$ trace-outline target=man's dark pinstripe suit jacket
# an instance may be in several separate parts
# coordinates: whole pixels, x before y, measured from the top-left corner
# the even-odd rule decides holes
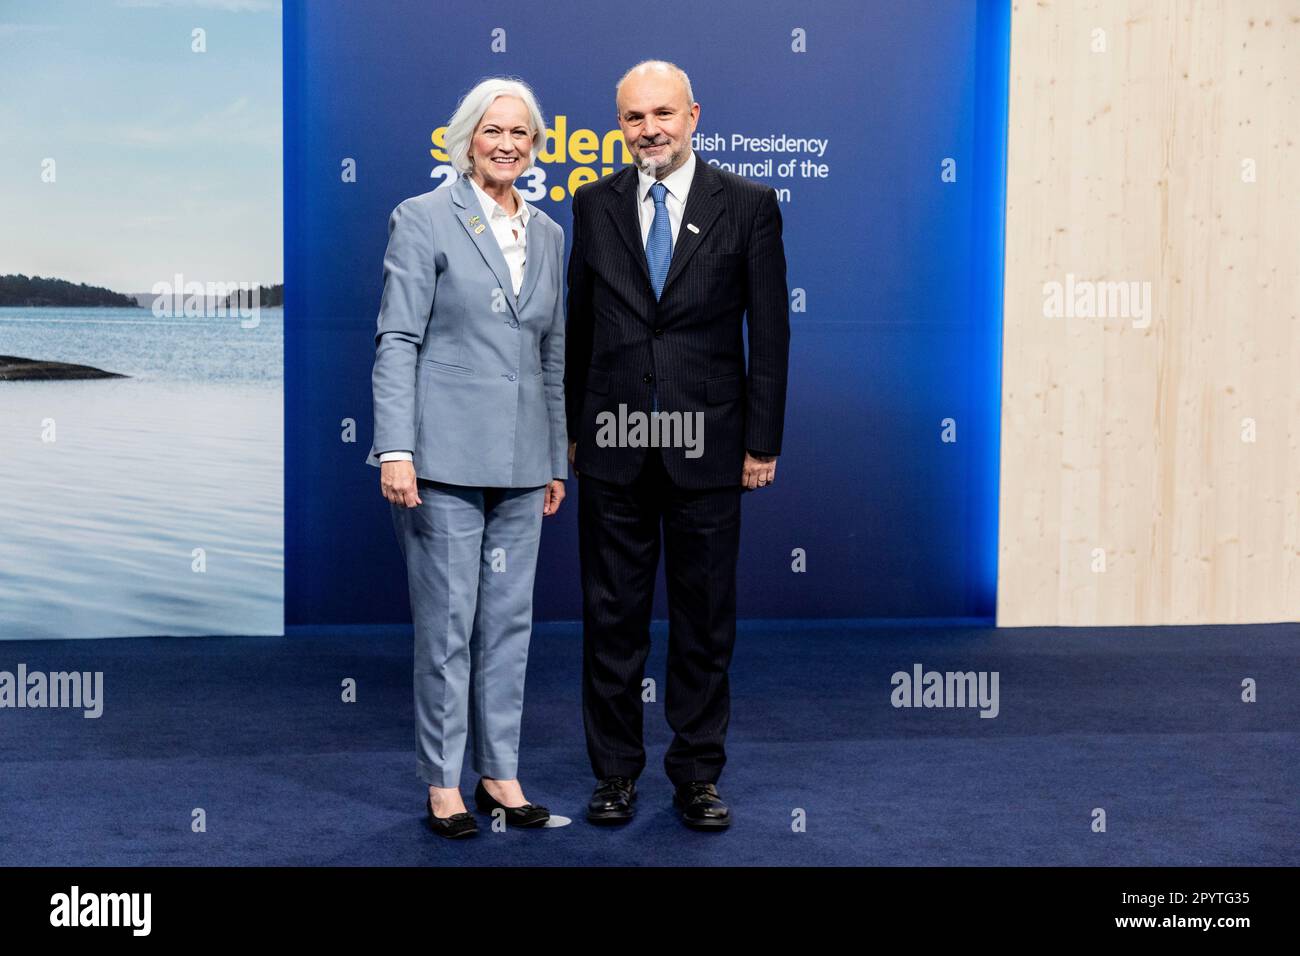
[[[652,388],[661,412],[703,412],[703,455],[691,458],[682,447],[661,449],[665,468],[676,486],[699,489],[740,484],[745,451],[773,456],[781,452],[789,346],[788,297],[781,214],[773,188],[708,165],[697,153],[695,170],[661,297],[656,302],[641,237],[637,207],[637,171],[634,165],[577,189],[573,196],[573,242],[568,269],[565,383],[568,435],[577,445],[575,465],[580,473],[618,484],[630,484],[642,469],[645,447],[598,447],[596,416],[602,411],[652,412]],[[743,324],[748,324],[749,363],[746,369]]]

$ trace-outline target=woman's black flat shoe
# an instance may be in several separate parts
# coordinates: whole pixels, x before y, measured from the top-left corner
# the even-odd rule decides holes
[[[490,795],[480,778],[475,791],[475,800],[477,807],[481,812],[490,813],[498,809],[504,810],[505,819],[508,826],[524,828],[542,827],[551,817],[546,807],[527,803],[519,807],[509,807],[502,804]]]
[[[460,812],[445,818],[438,817],[434,814],[430,795],[427,805],[430,826],[435,833],[446,838],[455,839],[478,835],[478,824],[469,812]]]

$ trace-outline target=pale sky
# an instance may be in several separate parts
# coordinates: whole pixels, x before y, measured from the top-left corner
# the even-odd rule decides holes
[[[52,276],[126,292],[142,292],[180,272],[187,281],[241,281],[269,284],[283,281],[282,238],[281,12],[279,0],[0,0],[0,273]],[[206,30],[206,53],[191,52],[192,30]],[[56,182],[42,182],[42,163],[54,159]]]

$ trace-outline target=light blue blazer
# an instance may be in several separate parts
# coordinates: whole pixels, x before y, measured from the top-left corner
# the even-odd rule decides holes
[[[411,451],[418,477],[451,484],[484,487],[532,487],[568,477],[564,379],[563,234],[560,225],[530,203],[523,282],[516,302],[507,264],[470,182],[462,177],[452,185],[406,199],[391,212],[372,376],[374,437],[366,462],[379,467],[378,454],[392,450]]]

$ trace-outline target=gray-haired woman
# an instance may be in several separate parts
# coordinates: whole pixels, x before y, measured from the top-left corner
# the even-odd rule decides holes
[[[545,137],[545,122],[531,89],[517,79],[495,78],[481,82],[463,98],[447,127],[446,145],[460,178],[448,186],[405,200],[392,212],[372,378],[375,430],[368,462],[377,466],[405,559],[414,625],[417,773],[428,786],[428,823],[440,836],[464,837],[478,832],[458,790],[462,761],[467,748],[479,775],[475,804],[483,812],[502,810],[508,825],[543,826],[549,818],[546,808],[527,802],[516,776],[526,660],[531,632],[534,575],[542,517],[556,513],[564,496],[568,449],[563,394],[563,232],[557,223],[523,199],[513,182],[530,166]]]

